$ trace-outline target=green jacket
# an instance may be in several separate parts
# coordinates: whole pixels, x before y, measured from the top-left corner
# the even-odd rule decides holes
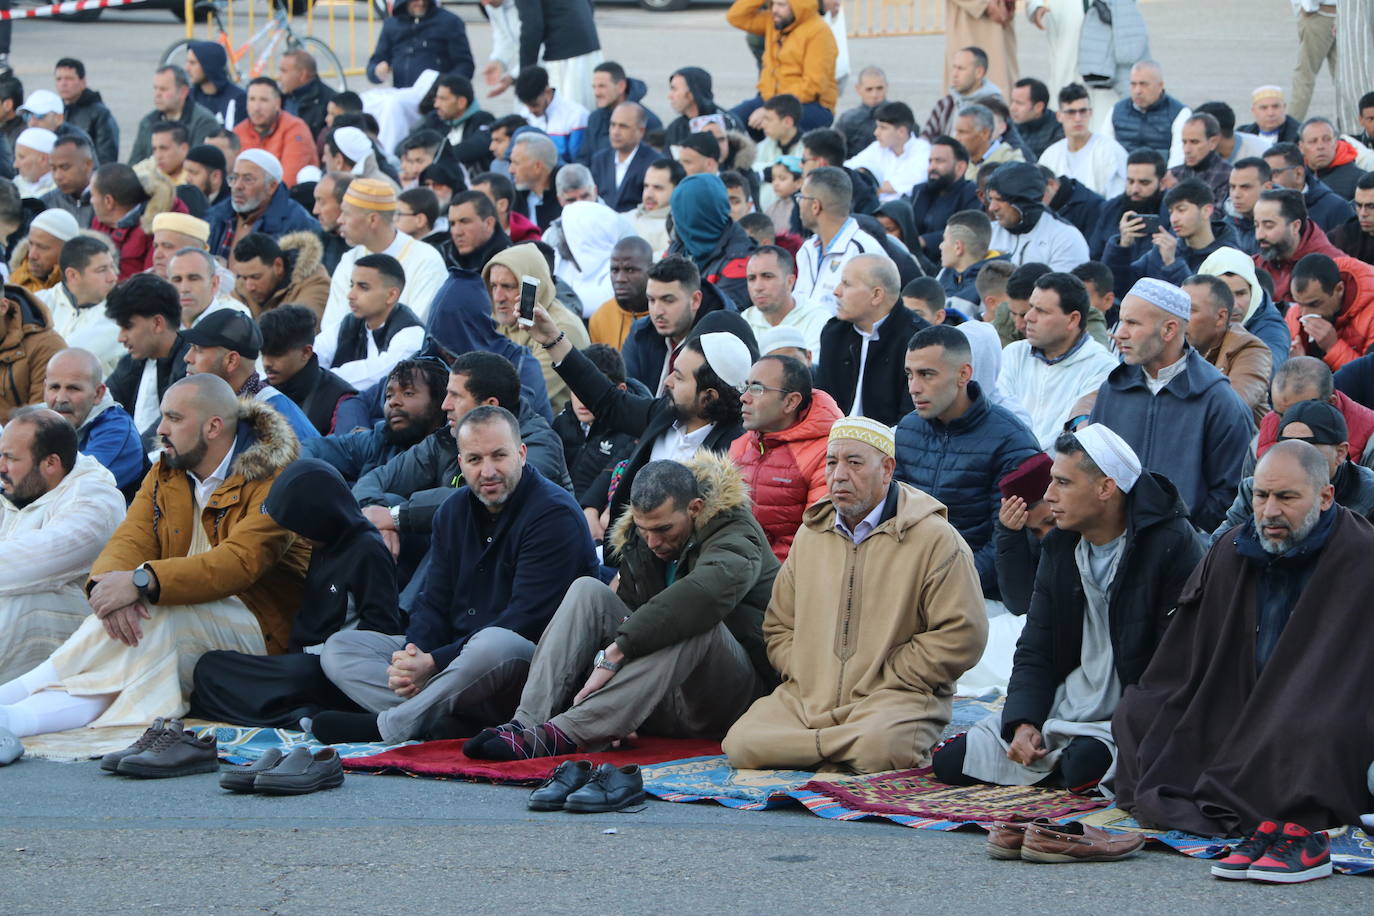
[[[628,658],[641,657],[707,631],[722,621],[748,654],[761,678],[773,684],[777,678],[768,662],[762,635],[762,623],[779,565],[764,532],[754,517],[746,488],[737,468],[728,457],[702,451],[688,464],[696,475],[705,505],[695,523],[695,531],[679,559],[674,583],[666,584],[667,564],[655,556],[635,530],[631,512],[622,513],[612,532],[613,542],[622,559],[618,595],[633,612],[619,627],[616,642]]]
[[[203,106],[194,102],[188,97],[185,101],[179,122],[185,126],[189,136],[189,142],[191,146],[202,144],[209,135],[223,126],[216,115]],[[158,123],[167,120],[156,108],[143,117],[139,124],[138,129],[127,163],[133,165],[151,156],[152,152],[151,142],[152,128]]]

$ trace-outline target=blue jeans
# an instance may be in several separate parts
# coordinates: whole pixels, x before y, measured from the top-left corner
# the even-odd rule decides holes
[[[807,102],[802,104],[802,118],[798,128],[803,133],[812,129],[831,126],[834,119],[833,113],[816,102]],[[743,124],[747,125],[749,116],[765,103],[761,96],[756,96],[741,103],[731,111],[739,120]]]

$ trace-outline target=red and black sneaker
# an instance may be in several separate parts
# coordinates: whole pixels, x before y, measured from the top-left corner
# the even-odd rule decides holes
[[[1246,839],[1230,847],[1225,855],[1211,865],[1211,875],[1224,879],[1245,879],[1249,877],[1248,870],[1252,864],[1262,857],[1281,836],[1281,829],[1278,823],[1271,821],[1263,821],[1255,832]]]
[[[1299,883],[1330,876],[1332,871],[1328,836],[1323,832],[1314,833],[1295,823],[1285,823],[1281,837],[1274,842],[1266,853],[1247,868],[1247,877],[1252,880],[1275,883]]]

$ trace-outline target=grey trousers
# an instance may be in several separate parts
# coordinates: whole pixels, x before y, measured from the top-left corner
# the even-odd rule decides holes
[[[1299,42],[1298,55],[1293,74],[1291,96],[1289,102],[1289,114],[1300,122],[1305,119],[1315,87],[1317,76],[1324,62],[1334,82],[1336,78],[1338,62],[1337,40],[1335,33],[1336,18],[1315,13],[1299,12],[1297,19],[1297,27]]]
[[[522,636],[505,628],[489,627],[479,631],[466,642],[456,659],[426,683],[419,693],[406,700],[387,687],[387,672],[393,653],[405,648],[406,638],[367,631],[342,631],[329,638],[320,657],[325,674],[341,691],[365,709],[378,713],[378,729],[385,742],[392,743],[425,737],[440,720],[454,717],[473,730],[509,721],[534,652],[534,645]]]
[[[592,751],[636,731],[664,737],[720,738],[766,688],[741,645],[722,622],[706,632],[639,658],[629,659],[604,687],[573,708],[568,707],[586,681],[596,652],[610,644],[629,610],[610,588],[595,578],[585,577],[574,582],[537,645],[515,719],[528,727],[550,721],[582,747]]]

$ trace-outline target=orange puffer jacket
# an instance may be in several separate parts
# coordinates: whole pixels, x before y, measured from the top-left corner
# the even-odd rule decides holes
[[[765,101],[778,94],[791,94],[803,103],[816,102],[833,113],[838,97],[835,69],[838,50],[833,33],[819,13],[819,5],[813,0],[788,0],[795,18],[792,24],[780,33],[775,26],[769,6],[757,0],[735,0],[727,14],[727,21],[738,29],[764,36],[765,43],[760,74],[757,86],[760,97]]]
[[[827,494],[825,478],[825,459],[828,436],[833,423],[844,415],[829,394],[816,388],[810,408],[797,424],[781,432],[761,434],[750,430],[732,442],[729,456],[739,468],[753,500],[753,511],[779,561],[785,561],[801,522],[804,510]]]

